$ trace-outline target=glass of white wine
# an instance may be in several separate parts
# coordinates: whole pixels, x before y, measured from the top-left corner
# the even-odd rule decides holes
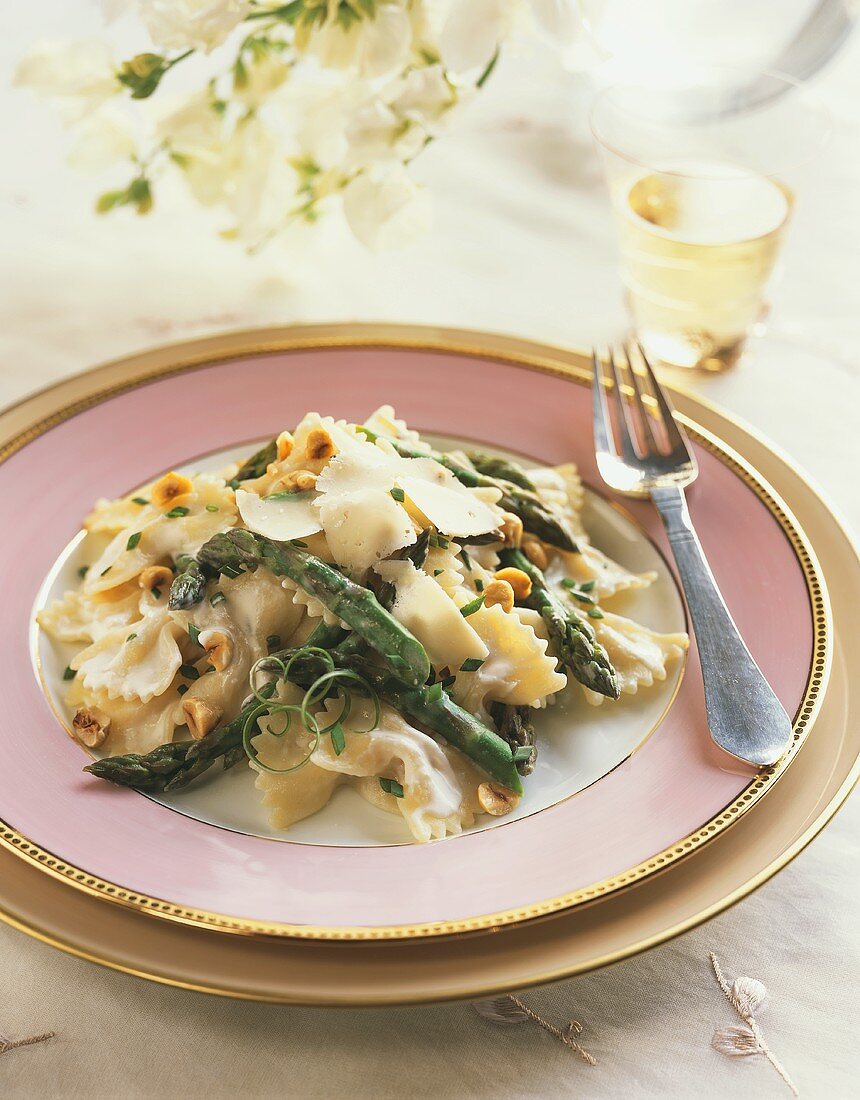
[[[622,275],[635,334],[651,358],[669,365],[718,371],[737,363],[750,333],[761,331],[767,313],[766,288],[773,275],[780,245],[794,210],[798,178],[822,148],[829,130],[829,114],[795,80],[778,74],[721,69],[697,71],[695,82],[659,88],[625,84],[608,88],[597,96],[592,113],[592,130],[603,154],[620,239]]]

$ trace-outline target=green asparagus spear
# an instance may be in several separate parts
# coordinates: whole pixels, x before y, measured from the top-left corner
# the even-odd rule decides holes
[[[277,459],[277,440],[273,439],[263,447],[248,458],[242,465],[235,476],[235,481],[241,481],[255,479],[263,476],[266,472],[268,465]]]
[[[403,458],[432,458],[451,471],[460,482],[468,487],[491,487],[501,490],[502,495],[498,503],[501,508],[516,515],[521,519],[524,529],[543,540],[564,550],[573,551],[577,549],[574,538],[562,519],[550,511],[540,500],[536,494],[508,481],[486,475],[478,471],[461,466],[444,453],[417,450],[399,440],[384,437]],[[375,441],[379,436],[362,425],[359,429],[370,441]]]
[[[532,708],[528,706],[517,706],[500,702],[492,702],[488,708],[500,737],[514,750],[526,748],[532,749],[530,755],[517,763],[517,769],[520,775],[527,776],[533,771],[537,755],[534,726],[532,720]]]
[[[430,673],[430,661],[421,643],[385,610],[368,589],[354,583],[330,565],[290,543],[277,543],[249,531],[236,529],[213,536],[199,551],[198,560],[205,569],[232,574],[264,565],[277,575],[289,577],[361,636],[379,654],[397,676],[414,685],[424,684]]]
[[[481,451],[466,451],[469,460],[477,471],[489,477],[509,482],[533,493],[536,488],[524,469],[516,463]]]
[[[255,699],[230,722],[212,731],[199,741],[170,742],[160,746],[145,755],[129,754],[103,758],[88,765],[84,770],[98,777],[119,785],[149,792],[174,790],[185,786],[204,772],[220,757],[224,758],[226,768],[239,760],[233,750],[242,749],[242,733],[246,719],[259,702]],[[270,698],[275,692],[275,683],[264,685],[259,694]]]
[[[207,577],[196,559],[188,555],[180,555],[176,562],[178,572],[171,585],[168,603],[170,610],[187,610],[201,602],[204,596],[207,581]]]
[[[539,612],[545,623],[560,662],[569,668],[576,679],[585,686],[598,693],[616,700],[620,693],[615,671],[604,649],[595,639],[593,630],[576,612],[566,607],[548,585],[543,574],[519,549],[505,549],[500,556],[501,564],[507,567],[512,566],[526,573],[532,581],[532,591],[524,602],[526,606]]]

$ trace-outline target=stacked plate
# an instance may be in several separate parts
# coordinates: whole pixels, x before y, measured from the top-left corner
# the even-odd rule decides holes
[[[238,797],[226,808],[215,784],[157,800],[95,782],[81,773],[81,748],[63,733],[62,664],[33,624],[35,614],[75,569],[80,520],[97,496],[118,496],[169,468],[204,469],[313,409],[358,421],[377,405],[390,404],[427,437],[512,452],[545,464],[576,461],[587,485],[586,520],[598,546],[632,570],[658,573],[653,589],[624,597],[638,616],[659,630],[684,630],[685,614],[658,519],[647,503],[609,500],[593,467],[587,363],[576,353],[475,333],[369,325],[261,330],[175,345],[107,365],[31,397],[0,416],[0,485],[11,525],[2,546],[4,702],[0,780],[0,917],[66,951],[154,980],[232,996],[319,1005],[400,1003],[484,995],[575,974],[636,953],[692,926],[738,900],[785,865],[819,831],[847,796],[860,770],[860,705],[845,670],[858,660],[859,638],[849,619],[860,600],[858,557],[835,517],[799,472],[742,426],[685,392],[672,393],[695,447],[702,474],[689,494],[690,510],[723,593],[754,655],[795,722],[792,748],[776,766],[757,773],[718,751],[708,736],[694,644],[683,666],[620,708],[560,708],[549,748],[515,817],[497,819],[445,841],[413,845],[381,811],[357,808],[350,791],[290,833],[276,834]]]

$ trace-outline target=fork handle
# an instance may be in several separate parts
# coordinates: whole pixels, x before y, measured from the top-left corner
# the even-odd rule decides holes
[[[784,754],[792,739],[791,721],[745,645],[719,590],[693,526],[682,487],[653,488],[651,495],[664,523],[677,565],[689,609],[700,657],[708,722],[713,740],[730,754],[755,765],[772,765]]]

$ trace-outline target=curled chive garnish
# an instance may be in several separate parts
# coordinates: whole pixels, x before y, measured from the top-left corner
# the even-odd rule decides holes
[[[398,798],[404,798],[404,790],[401,784],[395,780],[382,777],[380,777],[379,782],[382,790]]]
[[[460,608],[460,612],[463,617],[468,617],[478,611],[482,606],[484,602],[485,596],[482,594],[462,607]]]
[[[67,665],[63,673],[63,681],[69,681],[73,680],[76,676],[76,671],[71,668],[71,667]]]

